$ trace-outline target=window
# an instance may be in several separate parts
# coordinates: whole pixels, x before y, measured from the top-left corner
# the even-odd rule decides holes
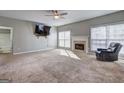
[[[64,32],[59,32],[59,47],[71,48],[70,47],[70,31],[62,31]]]
[[[106,48],[106,37],[107,39],[106,34],[106,27],[98,27],[96,28],[92,28],[91,31],[91,48],[94,52],[97,48]]]
[[[123,46],[120,52],[120,54],[124,54],[124,24],[118,24],[116,25],[110,25],[104,26],[93,28],[91,28],[91,50],[94,51],[98,48],[107,48],[111,42],[118,42],[122,44]]]

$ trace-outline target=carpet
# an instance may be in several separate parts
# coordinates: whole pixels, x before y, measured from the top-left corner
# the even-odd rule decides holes
[[[123,83],[124,81],[124,67],[123,63],[117,62],[105,62],[97,61],[94,56],[83,53],[82,52],[65,50],[61,49],[53,49],[55,50],[50,50],[48,51],[31,53],[14,55],[8,54],[0,54],[0,79],[7,79],[14,83],[114,83],[118,82]]]

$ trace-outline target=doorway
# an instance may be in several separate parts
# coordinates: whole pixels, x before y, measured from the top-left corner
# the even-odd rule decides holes
[[[12,53],[13,51],[13,50],[12,46],[13,48],[12,44],[13,46],[12,41],[13,39],[12,38],[13,34],[12,29],[11,27],[6,27],[0,26],[0,53]]]

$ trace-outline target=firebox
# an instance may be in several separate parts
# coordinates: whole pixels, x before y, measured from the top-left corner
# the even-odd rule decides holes
[[[75,49],[80,50],[84,50],[84,44],[75,44]]]

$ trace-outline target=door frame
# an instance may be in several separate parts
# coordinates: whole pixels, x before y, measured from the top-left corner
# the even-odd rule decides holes
[[[13,53],[13,28],[12,27],[0,26],[0,29],[5,29],[10,30],[10,35],[11,47],[11,52],[9,53]]]

